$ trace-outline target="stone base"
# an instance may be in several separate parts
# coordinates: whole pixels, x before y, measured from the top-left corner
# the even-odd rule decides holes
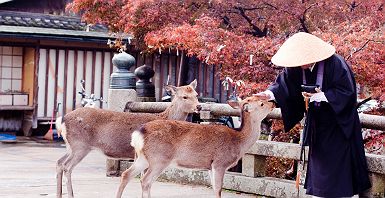
[[[108,158],[106,161],[106,176],[109,177],[116,177],[120,176],[120,160],[110,159]]]
[[[134,160],[119,160],[115,159],[107,158],[106,163],[106,176],[111,177],[119,177],[123,171],[127,169],[133,164]]]
[[[305,194],[305,190],[301,187],[299,192],[296,190],[294,181],[280,179],[267,177],[259,177],[257,178],[244,176],[238,173],[227,172],[225,175],[224,180],[223,188],[237,191],[251,193],[259,195],[269,196],[273,197],[292,198],[310,198],[311,196]],[[175,168],[169,168],[164,171],[160,177],[160,179],[181,183],[195,184],[204,185],[210,185],[210,178],[207,170],[195,170]]]
[[[299,193],[295,187],[295,183],[294,181],[275,178],[267,177],[257,177],[257,178],[245,176],[239,173],[227,172],[225,175],[223,188],[231,190],[261,195],[274,197],[291,198],[310,198],[311,196],[305,194],[305,191],[301,185]],[[177,168],[173,168],[169,167],[161,174],[158,180],[169,181],[184,184],[189,184],[211,186],[210,181],[210,177],[207,170],[196,170]],[[131,164],[130,162],[126,161],[121,161],[120,166],[120,173],[127,169]]]
[[[135,90],[133,89],[109,89],[108,100],[108,109],[114,111],[123,112],[127,103],[128,102],[132,102],[137,100],[137,95]]]

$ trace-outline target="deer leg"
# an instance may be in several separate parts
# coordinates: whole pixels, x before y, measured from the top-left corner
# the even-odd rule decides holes
[[[226,169],[221,167],[218,167],[214,168],[213,166],[212,171],[213,179],[211,180],[215,183],[213,183],[213,188],[216,198],[221,198],[221,193],[223,184],[223,180]]]
[[[214,177],[213,174],[213,170],[208,170],[208,172],[210,179],[211,185],[214,186],[214,179],[213,181]]]
[[[67,152],[65,155],[60,158],[57,162],[56,169],[57,173],[56,177],[57,181],[57,198],[61,198],[62,196],[62,183],[63,169],[63,165],[64,161],[68,158],[69,154]]]
[[[125,170],[122,174],[121,182],[117,193],[116,198],[121,198],[123,192],[128,182],[133,178],[139,174],[143,171],[148,167],[148,163],[144,155],[142,153],[131,166],[129,169]]]
[[[89,150],[73,150],[72,153],[70,153],[68,157],[64,163],[64,172],[67,178],[67,188],[68,196],[69,198],[73,198],[74,197],[73,193],[72,182],[71,174],[74,167],[91,151]]]
[[[157,179],[162,172],[168,165],[168,163],[156,162],[158,163],[154,164],[148,168],[144,176],[141,181],[142,189],[142,198],[150,198],[151,196],[150,192],[151,190],[152,183]]]

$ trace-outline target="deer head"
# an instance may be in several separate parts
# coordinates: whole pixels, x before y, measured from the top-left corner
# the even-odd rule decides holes
[[[172,98],[173,96],[172,104],[177,106],[177,108],[181,111],[185,113],[192,113],[198,110],[197,108],[199,107],[199,102],[197,98],[197,93],[195,89],[197,85],[197,81],[195,80],[188,85],[179,87],[172,86],[174,85],[169,85],[165,86],[166,91],[171,92]]]
[[[275,106],[273,102],[270,102],[257,96],[251,96],[239,101],[228,101],[228,104],[235,109],[237,109],[241,108],[242,112],[246,112],[251,113],[256,115],[258,120],[262,120],[263,119],[271,112],[274,107]]]

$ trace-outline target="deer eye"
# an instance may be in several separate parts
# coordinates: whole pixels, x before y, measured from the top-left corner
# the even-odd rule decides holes
[[[263,103],[262,102],[260,106],[263,106],[265,104]]]
[[[183,99],[187,99],[188,97],[187,96],[183,96]]]

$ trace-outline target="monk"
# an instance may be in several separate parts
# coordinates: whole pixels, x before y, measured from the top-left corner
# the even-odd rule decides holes
[[[271,60],[274,65],[285,67],[274,83],[266,91],[256,94],[267,99],[274,100],[281,109],[285,130],[288,131],[303,118],[306,111],[306,122],[304,129],[302,144],[309,147],[308,165],[304,187],[307,194],[317,197],[333,198],[338,197],[353,197],[365,191],[371,187],[361,132],[361,127],[356,106],[357,101],[356,82],[351,68],[341,56],[335,53],[335,48],[321,39],[311,34],[301,32],[295,34],[286,40]]]

